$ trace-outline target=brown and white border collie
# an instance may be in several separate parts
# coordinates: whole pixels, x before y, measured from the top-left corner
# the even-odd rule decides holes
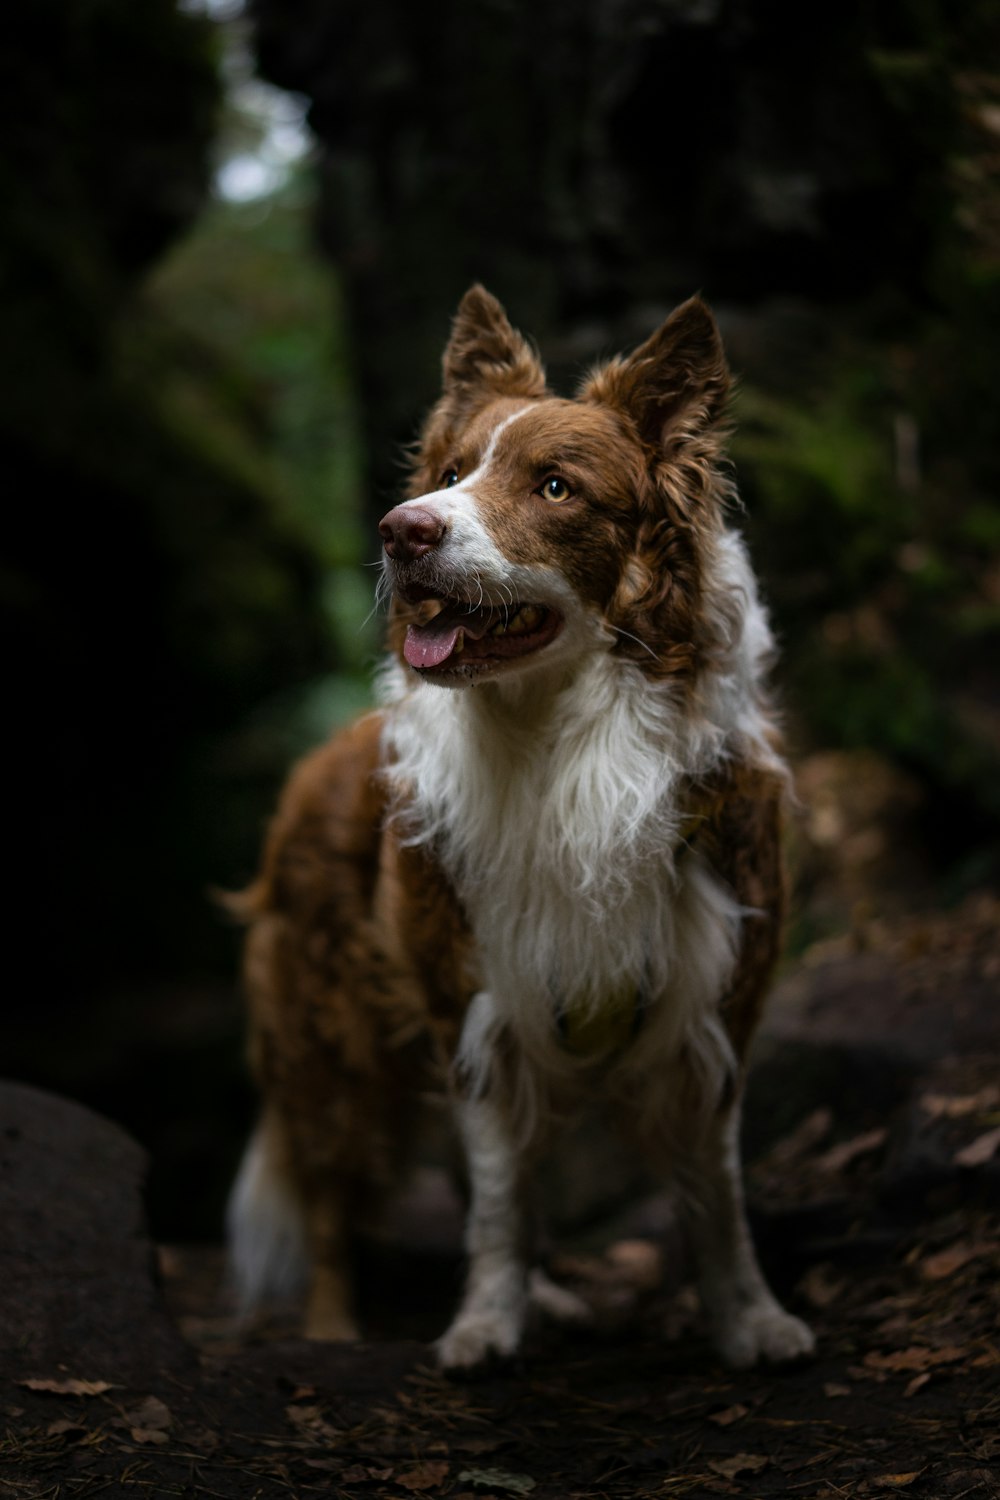
[[[245,973],[252,1014],[251,1055],[264,1106],[231,1196],[232,1260],[248,1304],[308,1274],[307,1334],[337,1339],[354,1333],[348,1243],[406,1164],[420,1106],[435,1096],[450,1099],[469,1171],[468,1282],[454,1321],[436,1346],[443,1366],[461,1367],[518,1350],[531,1297],[570,1316],[578,1305],[532,1271],[525,1203],[527,1171],[558,1121],[595,1104],[682,1191],[710,1330],[723,1357],[736,1366],[808,1353],[813,1335],[776,1303],[757,1266],[743,1211],[737,1124],[746,1052],[777,950],[782,903],[779,814],[788,777],[762,682],[773,644],[742,539],[728,525],[733,493],[721,456],[729,375],[714,319],[700,299],[687,301],[635,352],[591,373],[573,401],[550,395],[539,359],[486,290],[474,286],[461,302],[443,360],[443,393],[425,426],[406,499],[383,518],[384,582],[391,594],[390,653],[381,681],[381,707],[310,756],[294,771],[271,829],[261,877],[241,901],[251,924]]]

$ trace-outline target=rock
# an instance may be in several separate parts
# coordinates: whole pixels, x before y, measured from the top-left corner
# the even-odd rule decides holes
[[[3,1333],[5,1374],[13,1378],[73,1378],[126,1384],[147,1381],[155,1371],[189,1365],[193,1358],[169,1320],[154,1280],[154,1252],[145,1230],[140,1190],[146,1171],[146,1153],[116,1125],[67,1099],[6,1081],[0,1085],[0,1324]]]

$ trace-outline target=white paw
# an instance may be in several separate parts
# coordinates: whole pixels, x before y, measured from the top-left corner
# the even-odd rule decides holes
[[[522,1328],[520,1320],[505,1313],[489,1312],[460,1314],[435,1346],[440,1365],[446,1369],[468,1369],[481,1363],[492,1355],[506,1357],[515,1353],[520,1343]]]
[[[582,1324],[593,1322],[593,1310],[582,1297],[552,1281],[544,1271],[536,1268],[529,1273],[529,1298],[531,1305],[559,1323]]]
[[[811,1354],[815,1348],[815,1337],[807,1325],[800,1319],[788,1313],[771,1299],[744,1307],[724,1324],[717,1324],[713,1331],[716,1346],[725,1363],[736,1368],[747,1368],[757,1363],[760,1358],[773,1362],[791,1361]]]

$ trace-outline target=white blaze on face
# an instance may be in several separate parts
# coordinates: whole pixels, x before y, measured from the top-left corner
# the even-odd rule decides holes
[[[488,476],[500,437],[509,427],[534,408],[529,405],[500,420],[492,432],[483,455],[475,469],[457,483],[403,503],[403,508],[412,507],[433,512],[447,527],[447,562],[449,569],[459,573],[470,572],[498,582],[506,579],[510,565],[498,548],[482,521],[476,498],[477,488]]]

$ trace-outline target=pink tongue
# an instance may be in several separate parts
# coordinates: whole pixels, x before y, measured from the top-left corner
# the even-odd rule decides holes
[[[441,626],[435,621],[426,626],[409,625],[403,648],[406,661],[414,668],[425,669],[438,666],[448,659],[454,650],[461,626],[455,625]]]

